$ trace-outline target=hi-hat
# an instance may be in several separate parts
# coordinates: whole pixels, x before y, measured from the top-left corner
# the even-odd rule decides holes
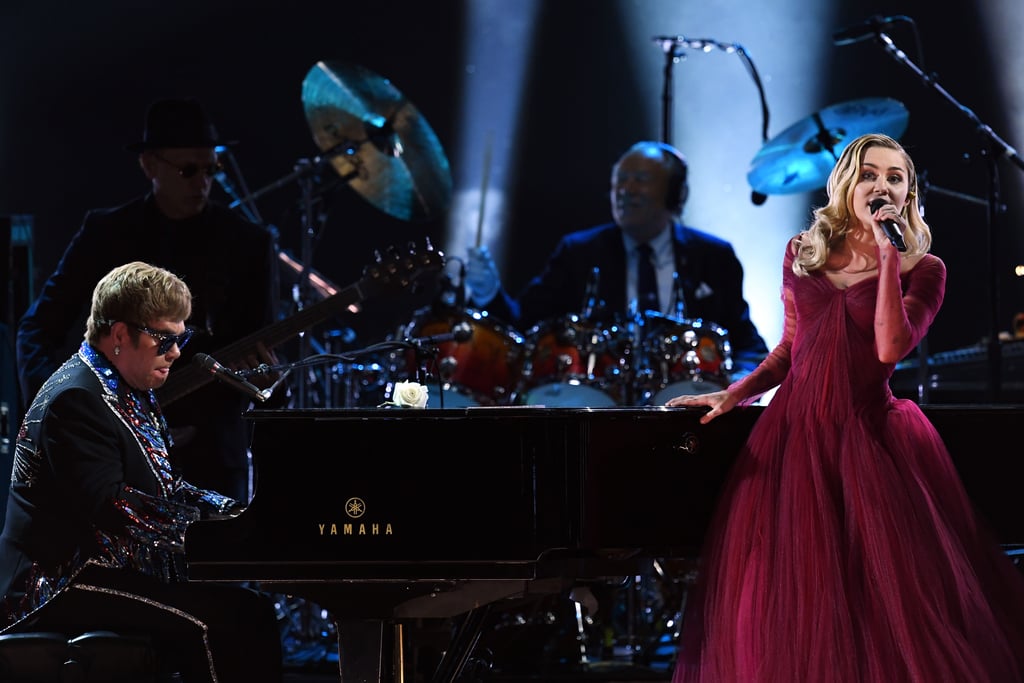
[[[881,133],[897,139],[904,133],[908,125],[909,113],[901,102],[889,98],[866,98],[832,105],[796,123],[765,144],[753,158],[747,177],[753,191],[766,195],[798,193],[823,188],[835,164],[845,147],[856,138],[867,133]]]
[[[448,161],[436,135],[414,106],[386,79],[363,67],[345,63],[320,61],[308,72],[302,87],[302,100],[306,117],[316,142],[335,169],[358,193],[383,212],[403,220],[422,220],[432,218],[447,210],[452,196],[452,181]]]

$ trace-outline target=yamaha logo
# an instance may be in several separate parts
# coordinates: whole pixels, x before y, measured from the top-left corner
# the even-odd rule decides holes
[[[345,504],[345,512],[350,518],[357,519],[361,517],[365,514],[366,508],[365,502],[361,498],[355,497],[351,497]]]
[[[324,522],[318,524],[319,535],[323,537],[390,536],[394,535],[394,530],[390,522],[361,521],[357,522],[349,521],[335,522]],[[344,503],[344,511],[349,520],[360,520],[366,515],[367,505],[363,498],[357,497],[351,497]]]

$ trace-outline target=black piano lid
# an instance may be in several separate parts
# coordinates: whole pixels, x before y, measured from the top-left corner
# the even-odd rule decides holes
[[[507,407],[454,409],[252,410],[256,487],[251,505],[236,519],[193,523],[185,539],[191,580],[279,582],[325,601],[345,584],[347,596],[378,594],[386,611],[433,600],[433,608],[447,591],[472,585],[469,607],[488,596],[558,587],[577,580],[627,574],[649,558],[693,558],[697,554],[722,481],[762,407],[737,408],[707,425],[698,424],[704,409],[634,408],[566,409]],[[1003,543],[1024,544],[1023,518],[1017,512],[1018,485],[1006,473],[1005,443],[1013,443],[1024,406],[923,406],[948,445],[968,491]]]

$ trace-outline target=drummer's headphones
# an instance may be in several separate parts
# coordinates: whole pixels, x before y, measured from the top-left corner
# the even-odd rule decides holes
[[[688,195],[687,174],[688,166],[684,156],[675,148],[665,143],[659,142],[655,144],[662,152],[664,157],[670,164],[670,174],[666,196],[666,207],[677,215],[681,214]]]
[[[672,211],[677,216],[681,215],[683,207],[688,197],[688,190],[687,179],[688,165],[682,153],[667,143],[656,141],[642,141],[634,144],[629,151],[646,150],[653,147],[661,152],[663,158],[668,164],[670,174],[665,198],[666,208]]]

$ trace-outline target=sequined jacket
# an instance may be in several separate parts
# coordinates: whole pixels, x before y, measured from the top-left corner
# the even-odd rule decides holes
[[[6,518],[0,544],[0,630],[9,627],[64,591],[88,562],[145,573],[167,582],[185,580],[184,538],[187,525],[200,518],[228,516],[242,509],[236,500],[191,485],[173,472],[166,454],[171,441],[167,424],[152,392],[132,390],[105,357],[86,342],[44,384],[26,412],[17,439]]]

